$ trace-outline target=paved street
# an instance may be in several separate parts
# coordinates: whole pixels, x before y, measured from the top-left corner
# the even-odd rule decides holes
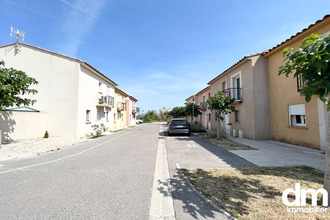
[[[96,140],[35,158],[0,163],[0,219],[132,219],[148,219],[158,141],[159,125],[143,125],[126,130]]]
[[[250,167],[254,165],[235,155],[219,148],[195,136],[187,137],[181,136],[167,137],[165,125],[157,124],[143,124],[111,135],[58,151],[33,158],[0,162],[0,219],[149,219],[151,215],[156,220],[159,212],[177,219],[228,219],[223,214],[215,210],[196,195],[186,184],[176,171],[176,164],[180,164],[181,168],[207,168]],[[164,203],[168,208],[164,211]]]
[[[201,169],[224,168],[231,168],[254,167],[257,166],[223,149],[208,142],[197,136],[193,135],[189,137],[183,136],[175,136],[167,137],[166,132],[164,132],[166,143],[168,160],[171,179],[173,201],[177,219],[229,219],[225,215],[219,212],[209,205],[190,189],[186,183],[181,177],[177,171],[177,163],[182,168],[192,169],[203,168]],[[164,125],[162,129],[167,129]]]

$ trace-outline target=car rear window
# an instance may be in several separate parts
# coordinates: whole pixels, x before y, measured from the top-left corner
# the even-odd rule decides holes
[[[185,120],[174,120],[170,123],[175,124],[187,124],[189,123]]]

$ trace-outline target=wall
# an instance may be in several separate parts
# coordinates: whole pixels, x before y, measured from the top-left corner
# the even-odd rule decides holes
[[[2,133],[2,139],[5,143],[5,141],[22,139],[37,138],[42,138],[47,130],[47,122],[48,114],[45,112],[18,112],[4,111],[0,113],[0,129]],[[51,136],[53,134],[48,131]]]
[[[284,65],[282,51],[286,47],[291,47],[296,48],[300,47],[302,40],[306,37],[313,33],[321,34],[326,33],[330,30],[330,19],[327,19],[327,21],[322,23],[322,26],[318,25],[301,34],[296,38],[287,43],[266,55],[268,58],[269,82],[270,86],[271,114],[272,128],[272,139],[290,143],[302,145],[314,148],[320,149],[320,130],[319,126],[324,126],[324,123],[319,121],[318,110],[318,99],[315,95],[310,102],[306,104],[304,97],[301,97],[297,89],[297,80],[292,76],[286,77],[282,75],[278,77],[278,71],[280,66]],[[302,128],[289,126],[289,117],[288,106],[294,104],[305,104],[306,120],[306,127]]]
[[[243,130],[245,138],[255,139],[254,111],[253,96],[253,85],[252,66],[252,62],[249,58],[242,62],[242,63],[229,71],[222,77],[217,80],[211,84],[211,97],[219,91],[222,91],[222,83],[226,80],[226,88],[232,88],[231,76],[232,76],[240,72],[241,74],[242,101],[242,103],[236,103],[232,105],[238,110],[240,115],[240,122],[235,122],[234,113],[228,115],[229,121],[226,123],[232,123],[232,128],[239,130]],[[215,119],[215,115],[213,111],[211,119],[211,126],[212,130],[217,130],[217,122]]]
[[[237,102],[233,103],[234,109],[239,111],[239,122],[235,122],[235,116],[234,112],[228,115],[223,123],[222,127],[228,130],[227,124],[231,123],[233,129],[242,130],[244,138],[255,139],[270,139],[271,137],[270,114],[268,84],[267,63],[267,59],[259,55],[255,55],[245,59],[232,69],[228,71],[221,77],[211,84],[211,95],[216,94],[219,90],[223,91],[223,82],[226,82],[226,88],[232,88],[232,77],[240,73],[242,93],[242,102]],[[211,122],[212,120],[212,129],[217,130],[217,124],[214,113],[213,111]]]
[[[267,59],[262,56],[257,56],[252,58],[253,72],[253,87],[254,113],[255,135],[254,139],[271,139],[271,131],[270,108],[269,84],[268,65]]]
[[[35,48],[25,45],[20,45],[16,54],[15,50],[15,46],[0,47],[0,60],[4,60],[6,68],[11,67],[24,71],[28,76],[36,78],[39,84],[32,87],[38,90],[38,94],[34,95],[29,95],[30,98],[38,100],[32,107],[42,112],[34,117],[24,120],[20,117],[15,118],[16,122],[16,126],[21,125],[29,129],[40,129],[34,126],[32,127],[28,127],[33,122],[38,123],[37,120],[46,120],[42,115],[47,115],[47,118],[44,129],[49,131],[50,136],[71,136],[76,137],[77,124],[76,111],[77,111],[78,81],[79,66],[76,61]],[[40,132],[37,130],[35,132],[31,131],[30,133],[30,138],[36,137]],[[21,134],[17,133],[12,136],[18,138],[23,137],[28,138],[25,134]],[[17,128],[16,132],[23,131]],[[39,115],[41,119],[37,119]]]
[[[113,116],[114,112],[114,108],[101,107],[97,107],[97,105],[101,96],[106,96],[108,95],[114,97],[114,86],[100,77],[96,75],[90,70],[82,66],[81,65],[79,73],[79,88],[78,109],[77,113],[78,127],[78,136],[83,137],[90,134],[94,132],[91,126],[95,124],[99,124],[103,123],[110,131],[114,128],[114,118]],[[90,123],[86,123],[86,110],[90,110],[91,116],[90,115],[91,120]],[[97,111],[104,112],[101,120],[97,120]],[[106,121],[106,112],[108,112],[108,121]],[[99,87],[99,83],[102,83],[101,91]]]

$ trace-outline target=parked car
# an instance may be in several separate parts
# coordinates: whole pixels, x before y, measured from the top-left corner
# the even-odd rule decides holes
[[[136,124],[140,124],[144,122],[142,121],[144,120],[138,119],[136,120]]]
[[[191,133],[190,126],[190,125],[187,120],[179,118],[175,118],[171,120],[168,126],[168,134],[169,136],[173,134],[187,134],[189,137]]]

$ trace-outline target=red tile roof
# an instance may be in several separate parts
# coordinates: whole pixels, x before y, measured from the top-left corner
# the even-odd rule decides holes
[[[326,14],[328,15],[325,15],[322,19],[318,20],[313,24],[310,25],[306,28],[299,32],[294,35],[291,36],[291,37],[277,45],[272,48],[266,53],[265,52],[265,56],[266,56],[273,51],[281,46],[295,38],[309,30],[316,25],[328,19],[329,18],[330,18],[330,14]],[[328,20],[330,21],[330,19]]]
[[[240,64],[241,64],[249,58],[256,56],[265,54],[268,51],[264,51],[262,52],[261,52],[254,54],[246,56],[245,56],[233,65],[221,73],[217,76],[207,83],[209,85],[213,83],[215,81],[221,77],[230,70],[239,65]]]
[[[81,64],[83,64],[92,69],[96,74],[101,76],[103,78],[108,81],[115,86],[118,86],[118,84],[113,81],[103,74],[98,70],[94,67],[85,61],[72,57],[58,53],[52,51],[39,47],[25,43],[21,42],[18,43],[21,45],[22,45],[36,49],[40,50],[44,52],[50,53],[54,55],[60,56],[66,58],[79,62]],[[15,43],[10,43],[12,44],[8,44],[0,46],[0,48],[14,45]]]

